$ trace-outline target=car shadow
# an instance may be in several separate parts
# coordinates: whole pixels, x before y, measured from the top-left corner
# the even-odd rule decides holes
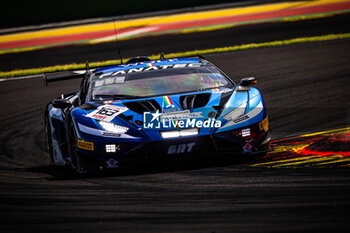
[[[31,167],[24,169],[27,171],[46,174],[50,176],[45,179],[52,180],[68,180],[85,179],[109,177],[120,176],[133,176],[149,174],[166,173],[212,168],[217,167],[222,167],[246,164],[250,163],[256,159],[253,157],[244,157],[222,155],[216,156],[180,159],[176,159],[157,161],[145,161],[142,163],[138,163],[131,166],[122,168],[92,172],[80,174],[71,169],[66,167],[50,165],[48,166]]]

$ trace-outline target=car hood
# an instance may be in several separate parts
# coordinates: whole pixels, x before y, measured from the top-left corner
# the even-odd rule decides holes
[[[214,134],[218,132],[229,130],[253,123],[255,116],[250,116],[245,120],[232,123],[232,120],[228,120],[225,116],[241,105],[245,105],[246,111],[246,115],[262,103],[261,95],[258,90],[254,88],[244,92],[238,92],[237,88],[219,88],[198,92],[177,94],[165,96],[159,96],[150,98],[108,101],[101,104],[91,103],[94,107],[88,109],[81,107],[73,110],[72,114],[77,119],[79,130],[86,132],[90,129],[97,130],[100,135],[106,137],[113,137],[113,133],[109,132],[99,122],[103,121],[108,122],[127,130],[119,136],[125,140],[146,140],[155,141],[163,139],[160,132],[182,130],[190,128],[200,128],[198,131],[198,136]],[[259,121],[260,117],[254,121]]]

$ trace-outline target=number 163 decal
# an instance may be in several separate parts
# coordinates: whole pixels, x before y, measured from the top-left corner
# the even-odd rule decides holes
[[[116,116],[128,110],[128,108],[124,107],[115,106],[109,105],[101,105],[103,106],[99,106],[97,109],[86,115],[86,117],[89,117],[94,119],[101,120],[108,122],[112,121]]]

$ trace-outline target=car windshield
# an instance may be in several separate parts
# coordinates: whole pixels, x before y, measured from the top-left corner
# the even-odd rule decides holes
[[[168,69],[162,70],[156,70],[140,72],[135,72],[114,76],[107,76],[102,78],[98,78],[91,83],[90,88],[90,95],[93,100],[101,100],[110,98],[114,99],[123,98],[160,96],[161,95],[169,95],[177,93],[191,92],[204,90],[214,88],[232,86],[218,69],[211,65],[205,67]]]

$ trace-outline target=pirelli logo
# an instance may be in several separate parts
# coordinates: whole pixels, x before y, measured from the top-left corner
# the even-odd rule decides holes
[[[92,151],[94,150],[94,144],[93,142],[89,142],[78,139],[77,142],[77,144],[78,148]]]
[[[261,132],[263,130],[267,132],[269,128],[269,126],[268,117],[265,118],[265,119],[260,122],[259,123],[259,128]]]

